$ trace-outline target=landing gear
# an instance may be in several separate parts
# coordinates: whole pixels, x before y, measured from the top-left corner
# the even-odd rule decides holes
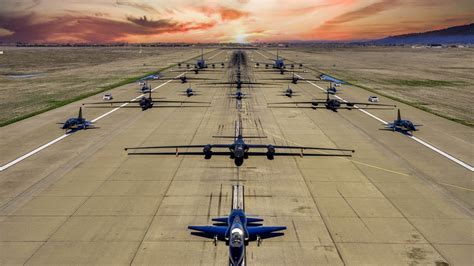
[[[262,242],[262,240],[260,236],[258,234],[257,236],[257,240],[256,238],[257,244],[257,246],[260,246]]]
[[[216,247],[217,245],[218,238],[216,234],[213,239],[213,242]]]

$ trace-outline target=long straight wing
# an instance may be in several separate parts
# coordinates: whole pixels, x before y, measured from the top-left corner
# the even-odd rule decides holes
[[[324,106],[269,106],[269,108],[299,108],[316,109],[326,109],[326,107]]]
[[[355,150],[350,149],[330,148],[321,147],[301,146],[288,146],[272,145],[273,148],[278,149],[296,149],[311,150],[315,150],[334,151],[342,151],[355,152]],[[248,144],[246,145],[250,148],[267,148],[268,146],[269,145],[257,144]]]
[[[254,82],[241,82],[241,84],[246,85],[275,85],[271,83]],[[211,83],[199,83],[201,84],[205,84],[222,85],[233,85],[238,83],[236,82],[215,82]]]
[[[195,106],[177,105],[156,105],[158,106],[154,106],[151,108],[149,109],[160,108],[195,108],[210,107],[208,106]],[[112,106],[90,106],[87,108],[118,108],[116,107],[125,108],[143,108],[140,106],[134,105],[120,106],[114,105],[110,105]]]
[[[98,105],[111,104],[109,105],[115,104],[134,103],[139,103],[139,99],[132,101],[115,101],[99,102],[83,103],[83,105]],[[153,103],[209,103],[211,102],[193,101],[188,101],[170,100],[152,100]],[[157,99],[164,99],[162,98],[154,98]]]
[[[350,154],[336,154],[316,153],[308,153],[286,152],[277,152],[272,155],[274,156],[291,156],[310,157],[352,157],[352,155]],[[247,155],[252,156],[268,156],[268,152],[248,152]]]
[[[259,235],[259,236],[268,234],[279,231],[285,230],[288,228],[285,226],[260,226],[256,227],[247,227],[247,230],[251,238],[256,236]]]
[[[278,102],[268,103],[268,105],[281,104],[314,104],[312,103],[319,104],[324,104],[327,102],[324,100],[316,100],[314,101],[300,101],[284,102]]]
[[[187,151],[185,152],[177,152],[179,153],[173,152],[136,152],[128,153],[128,155],[175,155],[173,156],[185,155],[202,156],[206,154],[202,151],[196,152],[191,152]],[[214,152],[213,150],[212,155],[213,156],[229,156],[231,155],[230,151],[228,152]]]
[[[341,104],[349,105],[353,106],[351,105],[358,105],[375,106],[381,106],[396,107],[396,105],[386,104],[369,103],[361,102],[341,102]]]
[[[188,226],[188,229],[201,232],[212,236],[217,236],[220,238],[226,237],[225,236],[225,234],[227,230],[227,226]]]
[[[185,148],[203,148],[209,145],[210,145],[211,148],[227,148],[231,146],[230,144],[209,144],[203,145],[199,144],[201,145],[180,145],[160,146],[153,146],[135,147],[131,147],[125,148],[125,150],[129,150],[146,149],[166,149]]]

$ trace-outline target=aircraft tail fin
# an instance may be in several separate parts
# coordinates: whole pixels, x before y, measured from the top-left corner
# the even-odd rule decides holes
[[[78,119],[82,119],[83,118],[82,113],[82,107],[80,107],[78,117]]]

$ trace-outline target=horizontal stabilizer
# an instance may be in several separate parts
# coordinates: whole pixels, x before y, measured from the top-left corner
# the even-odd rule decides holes
[[[196,231],[202,232],[209,235],[221,237],[224,237],[227,230],[227,227],[225,226],[188,226],[188,229]]]
[[[212,221],[218,222],[227,223],[228,219],[228,217],[220,217],[218,218],[213,218]]]
[[[263,235],[268,234],[279,231],[285,230],[288,228],[285,226],[261,226],[259,227],[251,227],[247,228],[249,235],[249,237],[252,237],[258,235]]]
[[[262,222],[265,220],[261,218],[251,218],[247,217],[247,222],[249,223],[258,222]]]

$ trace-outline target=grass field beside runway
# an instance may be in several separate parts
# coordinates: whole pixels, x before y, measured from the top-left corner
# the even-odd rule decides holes
[[[472,92],[474,88],[474,79],[472,63],[474,59],[473,48],[452,48],[434,49],[422,48],[416,49],[409,47],[342,47],[338,48],[316,47],[309,48],[291,48],[281,51],[280,55],[296,61],[305,63],[315,70],[330,74],[360,87],[408,104],[418,108],[466,125],[474,126],[472,103],[473,99]],[[277,51],[269,50],[273,53]]]
[[[167,47],[113,47],[91,48],[29,48],[7,47],[4,54],[0,57],[0,99],[0,127],[5,125],[84,98],[134,81],[145,74],[154,72],[172,65],[200,54],[200,49]]]

